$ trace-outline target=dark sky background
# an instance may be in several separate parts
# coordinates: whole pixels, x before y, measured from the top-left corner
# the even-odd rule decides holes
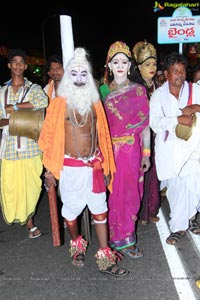
[[[8,48],[24,48],[31,57],[38,52],[46,58],[55,53],[61,53],[61,48],[59,26],[59,15],[68,15],[72,17],[72,23],[74,43],[75,47],[82,46],[86,48],[91,55],[93,66],[99,70],[104,66],[107,53],[110,44],[118,40],[122,40],[128,44],[131,50],[136,42],[146,39],[156,47],[158,54],[163,53],[167,53],[179,49],[179,44],[163,45],[157,45],[157,18],[161,16],[171,16],[175,9],[166,9],[155,13],[153,9],[156,1],[148,0],[122,1],[119,3],[112,1],[94,1],[90,4],[86,1],[70,0],[61,1],[55,0],[53,3],[49,1],[46,2],[34,0],[33,2],[29,1],[22,5],[20,1],[4,3],[5,8],[1,10],[0,27],[0,44]],[[174,3],[178,3],[182,1],[167,1]],[[164,0],[158,3],[164,4]]]

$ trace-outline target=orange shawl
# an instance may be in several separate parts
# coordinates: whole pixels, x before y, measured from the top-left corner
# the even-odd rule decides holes
[[[54,87],[54,82],[52,79],[49,83],[49,85],[48,89],[47,94],[49,98],[49,103],[51,103],[52,99],[52,95]]]
[[[65,123],[66,101],[60,97],[56,97],[50,104],[48,107],[38,142],[39,147],[43,153],[43,163],[46,168],[51,171],[51,172],[57,180],[60,178],[60,172],[63,168],[65,140]],[[108,188],[111,193],[112,191],[113,175],[116,170],[110,135],[106,117],[101,101],[94,103],[95,110],[97,115],[97,117],[98,144],[104,158],[104,162],[102,164],[104,175],[106,176],[110,174],[111,176],[111,180]]]

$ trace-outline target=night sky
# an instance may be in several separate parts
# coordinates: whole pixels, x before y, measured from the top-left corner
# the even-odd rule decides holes
[[[110,44],[117,40],[121,40],[127,43],[132,50],[134,43],[145,39],[154,44],[158,51],[158,55],[161,51],[165,53],[175,50],[179,51],[178,44],[166,45],[157,45],[157,18],[163,15],[168,16],[172,15],[173,9],[166,9],[163,11],[154,12],[155,1],[149,0],[127,1],[122,1],[119,3],[112,1],[92,1],[93,5],[88,4],[89,1],[80,1],[76,0],[66,1],[59,1],[57,0],[52,3],[44,2],[36,0],[32,2],[29,1],[22,5],[20,1],[4,3],[5,8],[1,10],[0,27],[0,44],[8,48],[24,48],[30,56],[38,52],[44,55],[43,47],[45,43],[45,52],[46,58],[55,53],[61,53],[60,35],[59,28],[59,15],[68,15],[72,17],[72,23],[74,42],[75,47],[82,46],[86,48],[91,55],[93,65],[97,68],[102,68],[105,63],[106,55]],[[179,3],[180,1],[167,1]],[[164,0],[158,3],[164,4]],[[43,45],[43,36],[45,42]],[[45,6],[46,8],[40,7]]]
[[[9,48],[13,48],[20,47],[28,50],[33,49],[38,49],[43,50],[43,43],[42,38],[43,32],[45,37],[45,48],[48,56],[55,52],[61,51],[60,43],[59,22],[59,15],[68,15],[72,17],[72,22],[74,42],[75,46],[85,46],[91,55],[98,64],[104,64],[108,47],[117,40],[123,40],[132,48],[134,43],[145,38],[154,42],[156,39],[156,33],[155,26],[152,21],[153,13],[153,1],[145,0],[140,0],[137,5],[129,1],[125,3],[117,4],[113,0],[111,5],[106,1],[93,1],[95,5],[84,4],[90,1],[78,1],[74,0],[68,1],[56,1],[53,3],[44,3],[41,1],[26,2],[27,7],[19,5],[13,4],[6,10],[8,13],[0,19],[0,43]],[[46,9],[42,8],[41,5],[45,5]]]

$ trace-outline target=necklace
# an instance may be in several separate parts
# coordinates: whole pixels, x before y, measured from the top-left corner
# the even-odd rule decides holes
[[[151,96],[155,90],[156,88],[155,87],[155,83],[153,81],[150,83],[146,83],[146,84],[148,91],[149,97],[151,97]]]
[[[151,88],[152,84],[153,86],[153,81],[149,82],[145,81],[146,86],[149,88]]]
[[[69,109],[69,115],[70,121],[73,127],[82,127],[86,124],[88,117],[88,112],[82,116],[80,117],[80,121],[77,120],[76,114],[74,109]]]
[[[76,154],[77,152],[77,156],[83,160],[88,160],[92,155],[94,153],[97,146],[97,131],[95,126],[94,125],[94,118],[93,111],[91,108],[89,112],[88,111],[84,120],[81,119],[81,120],[78,124],[77,119],[74,111],[73,118],[72,120],[70,115],[70,121],[72,125],[73,133],[73,138]],[[80,151],[78,145],[78,141],[76,132],[76,128],[78,127],[82,127],[86,124],[88,117],[89,113],[91,116],[91,139],[92,139],[90,151],[89,155],[87,157],[83,157],[80,153]]]
[[[117,84],[117,83],[114,79],[111,83],[110,86],[110,90],[120,89],[121,88],[129,84],[130,82],[130,81],[128,78],[127,80],[119,84]]]

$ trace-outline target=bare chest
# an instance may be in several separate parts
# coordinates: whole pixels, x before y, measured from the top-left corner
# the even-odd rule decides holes
[[[65,153],[71,156],[75,157],[84,158],[88,158],[92,156],[96,149],[97,145],[97,132],[96,128],[97,118],[95,111],[92,109],[85,114],[81,115],[73,110],[67,110],[65,124],[65,134],[66,138],[65,149]]]

